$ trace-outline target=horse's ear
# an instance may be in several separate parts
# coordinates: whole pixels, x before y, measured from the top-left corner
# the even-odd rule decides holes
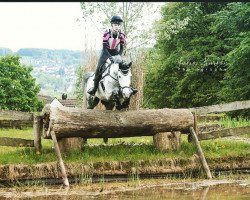
[[[130,68],[132,64],[132,61],[130,61],[128,65]]]
[[[133,89],[133,93],[131,94],[135,95],[138,91],[138,90],[133,88],[132,91]]]

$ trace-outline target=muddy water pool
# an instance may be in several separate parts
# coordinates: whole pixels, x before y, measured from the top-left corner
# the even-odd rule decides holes
[[[0,188],[0,200],[15,199],[54,200],[85,200],[89,199],[112,200],[120,199],[127,200],[161,200],[165,199],[172,200],[241,200],[250,200],[250,180],[204,180],[206,181],[188,182],[184,182],[166,183],[162,182],[154,183],[143,183],[133,184],[129,186],[125,184],[115,183],[109,184],[103,183],[92,187],[91,184],[86,186],[82,185],[72,186],[68,188],[63,188],[62,186],[30,187],[21,188],[17,187],[13,188]]]

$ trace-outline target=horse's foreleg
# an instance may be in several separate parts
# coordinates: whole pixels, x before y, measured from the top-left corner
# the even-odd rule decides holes
[[[87,105],[87,109],[94,109],[94,107],[96,107],[99,102],[99,98],[95,97],[89,96],[90,97],[86,99]]]
[[[117,100],[116,105],[116,109],[119,110],[124,110],[124,109],[128,110],[129,109],[130,99],[131,98],[127,99],[121,103],[119,99]]]
[[[101,102],[105,107],[106,110],[113,110],[113,109],[115,105],[113,102],[109,102],[101,101]]]

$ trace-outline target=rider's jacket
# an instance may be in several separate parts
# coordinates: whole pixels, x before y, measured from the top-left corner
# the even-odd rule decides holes
[[[122,55],[125,42],[126,42],[126,37],[124,33],[120,31],[119,31],[115,36],[109,28],[103,35],[103,50],[110,54],[110,56],[114,56],[119,54]]]
[[[125,43],[126,43],[126,37],[124,33],[120,31],[119,31],[117,35],[114,35],[110,29],[106,31],[105,32],[103,35],[103,46],[101,54],[97,65],[97,69],[96,74],[101,74],[102,68],[102,67],[106,61],[106,60],[112,56],[120,55],[122,56],[123,51]]]

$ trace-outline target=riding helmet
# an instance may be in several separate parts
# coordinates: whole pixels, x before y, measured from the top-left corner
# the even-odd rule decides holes
[[[116,16],[116,15],[112,17],[110,22],[113,23],[119,23],[119,25],[122,21],[123,22],[122,18],[118,16]]]

